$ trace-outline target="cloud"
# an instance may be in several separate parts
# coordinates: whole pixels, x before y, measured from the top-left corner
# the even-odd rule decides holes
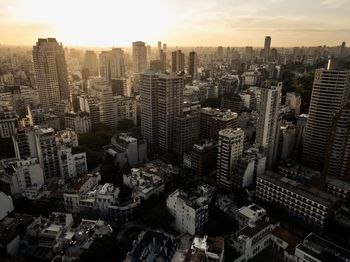
[[[337,8],[342,6],[347,3],[348,3],[348,0],[322,0],[321,3],[321,4],[331,7]]]

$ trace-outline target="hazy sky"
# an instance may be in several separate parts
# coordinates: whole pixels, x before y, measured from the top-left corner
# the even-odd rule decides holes
[[[0,44],[34,45],[38,37],[55,37],[65,45],[108,46],[123,46],[130,45],[132,41],[142,40],[154,46],[157,40],[161,40],[172,46],[178,45],[183,46],[244,46],[248,45],[263,46],[264,35],[272,35],[272,46],[322,45],[320,44],[338,45],[343,41],[350,42],[350,0],[209,0],[35,0],[0,0]]]

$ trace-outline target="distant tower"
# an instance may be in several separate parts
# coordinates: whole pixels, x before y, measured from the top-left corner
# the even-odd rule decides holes
[[[174,73],[183,72],[184,70],[184,54],[181,50],[177,50],[177,51],[172,52],[172,72]]]
[[[260,107],[259,116],[257,124],[256,137],[256,145],[265,149],[267,154],[267,168],[271,168],[276,160],[277,146],[277,130],[279,127],[279,114],[281,93],[282,87],[282,83],[279,83],[278,86],[265,87],[261,88],[261,100]]]
[[[341,57],[345,56],[346,52],[346,42],[342,42],[342,44],[340,48],[340,57]]]
[[[134,73],[142,73],[143,71],[147,69],[147,51],[145,43],[141,41],[136,41],[138,42],[133,42],[133,59],[134,69]]]
[[[58,43],[55,38],[49,38],[45,39],[39,39],[35,46],[33,48],[33,58],[35,74],[39,93],[40,103],[45,111],[49,111],[50,107],[53,110],[61,100],[67,100],[70,98],[68,82],[68,78],[67,67],[64,54],[63,45]]]
[[[266,36],[265,38],[264,47],[264,61],[267,62],[269,60],[270,56],[271,39],[271,37],[270,36]]]
[[[244,135],[244,131],[239,128],[235,129],[231,128],[220,130],[219,135],[218,151],[217,158],[217,183],[222,186],[230,190],[232,187],[233,178],[232,173],[238,159],[243,153]]]
[[[133,62],[134,82],[134,92],[139,92],[140,84],[140,74],[147,69],[147,49],[145,43],[141,41],[136,41],[138,42],[133,42],[133,54],[132,52],[133,58]]]
[[[95,52],[89,50],[85,52],[83,67],[83,70],[81,71],[85,72],[85,79],[87,79],[89,75],[90,76],[98,76],[99,72],[98,67],[98,60]]]
[[[189,67],[188,72],[192,77],[192,79],[197,79],[197,74],[198,62],[197,53],[193,51],[189,53],[189,61],[188,63]]]
[[[218,46],[217,49],[217,56],[219,60],[223,60],[223,47],[222,46]]]
[[[111,80],[112,78],[116,78],[125,77],[125,68],[124,55],[124,51],[120,48],[114,48],[110,51],[103,51],[100,55],[100,75],[106,79],[107,80]]]
[[[349,98],[350,88],[350,70],[338,70],[334,65],[334,63],[331,59],[327,69],[316,69],[312,92],[309,110],[309,115],[306,128],[303,150],[303,160],[316,167],[322,168],[325,160],[327,142],[331,132],[332,120],[333,114],[340,110],[347,102]]]
[[[162,42],[160,41],[158,41],[158,50],[159,52],[162,48]]]

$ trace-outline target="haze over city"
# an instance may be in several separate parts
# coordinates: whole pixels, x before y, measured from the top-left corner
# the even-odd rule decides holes
[[[266,35],[274,35],[274,46],[278,47],[287,46],[299,46],[336,45],[343,41],[349,41],[350,26],[350,1],[344,0],[268,0],[264,1],[252,0],[187,1],[183,0],[118,1],[103,0],[99,1],[70,1],[66,0],[58,1],[32,0],[0,0],[0,44],[11,45],[32,45],[38,37],[55,37],[66,45],[81,46],[127,46],[132,42],[140,39],[148,43],[154,43],[161,38],[171,46],[215,46],[219,45],[230,46],[262,46],[262,38]]]

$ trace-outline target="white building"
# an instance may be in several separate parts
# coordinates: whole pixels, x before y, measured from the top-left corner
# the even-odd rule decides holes
[[[259,118],[257,123],[256,140],[256,145],[259,147],[264,147],[267,151],[267,168],[271,168],[274,164],[276,160],[277,155],[277,148],[278,144],[276,138],[278,131],[280,101],[282,87],[282,83],[279,83],[278,86],[267,87],[261,89],[261,100],[259,114]]]
[[[19,117],[12,107],[0,107],[0,138],[9,138],[14,134],[17,132],[18,123]]]
[[[3,166],[0,172],[0,179],[2,187],[8,193],[12,195],[17,194],[24,194],[27,189],[37,191],[41,188],[44,183],[44,179],[43,170],[38,162],[37,158],[28,158],[26,159],[9,161],[3,162]]]
[[[241,207],[237,212],[235,218],[237,221],[239,225],[239,229],[241,229],[249,225],[253,225],[259,220],[263,218],[266,214],[266,210],[259,206],[255,204],[250,204],[252,205]]]
[[[145,141],[136,139],[137,138],[132,137],[125,133],[123,133],[118,136],[112,137],[111,141],[111,145],[106,148],[106,152],[111,155],[114,159],[115,165],[119,165],[121,167],[128,163],[132,167],[142,163],[145,163],[147,159],[147,146]]]
[[[81,134],[86,133],[91,131],[91,121],[89,113],[85,112],[77,112],[79,113],[69,112],[71,113],[66,113],[64,119],[65,117],[65,127],[73,129],[77,134]]]
[[[208,220],[208,199],[204,196],[192,196],[180,190],[177,190],[168,196],[167,201],[167,207],[171,214],[175,218],[174,225],[175,229],[182,233],[186,232],[192,235],[194,235],[202,231],[204,225]]]
[[[58,150],[58,154],[61,177],[64,179],[67,179],[85,174],[87,171],[87,165],[86,152],[73,154],[72,152],[72,148],[70,147],[61,146]]]
[[[137,106],[135,98],[132,97],[116,96],[113,98],[114,102],[114,110],[115,110],[118,121],[124,119],[129,119],[133,121],[136,126],[137,122]]]
[[[153,170],[145,170],[142,168],[132,168],[130,173],[123,174],[123,184],[131,188],[133,192],[134,197],[139,197],[143,199],[147,199],[153,195],[158,195],[164,192],[165,187],[163,178],[162,178],[155,173],[149,172]]]
[[[225,242],[223,237],[212,237],[204,236],[203,238],[197,237],[194,238],[190,248],[188,251],[185,261],[204,261],[219,262],[223,261],[224,257],[224,242]]]
[[[294,112],[295,117],[299,116],[300,115],[300,111],[302,100],[302,98],[300,94],[293,92],[287,92],[286,97],[286,105],[290,107]]]

